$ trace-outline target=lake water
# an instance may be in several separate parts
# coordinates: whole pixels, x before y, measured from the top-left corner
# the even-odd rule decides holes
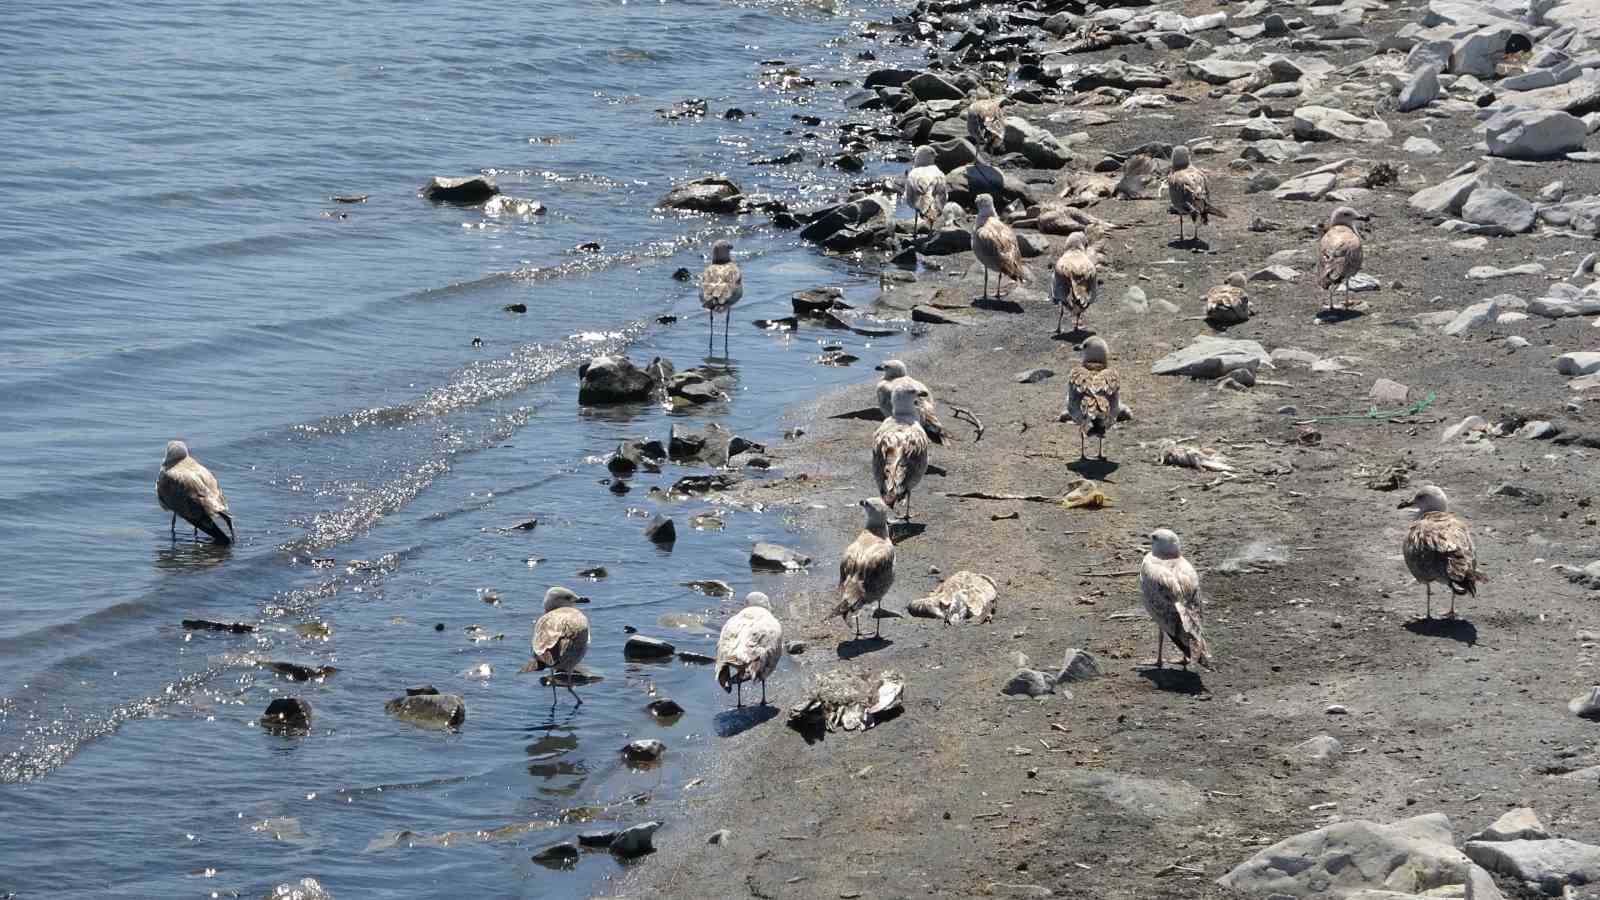
[[[835,151],[843,91],[829,80],[860,77],[858,26],[884,10],[807,3],[487,1],[464,8],[340,0],[268,3],[94,2],[8,7],[0,37],[0,458],[0,897],[262,896],[273,884],[311,874],[342,896],[583,896],[620,868],[607,854],[585,854],[573,872],[552,872],[530,861],[535,850],[589,827],[671,817],[673,800],[716,749],[723,697],[706,666],[625,664],[624,625],[714,653],[714,630],[732,607],[681,586],[697,578],[780,592],[782,576],[752,575],[745,560],[753,538],[795,541],[781,513],[729,510],[721,533],[687,527],[707,502],[659,503],[646,495],[691,470],[639,476],[626,496],[610,493],[602,458],[624,435],[666,437],[671,423],[717,421],[755,440],[780,444],[785,407],[847,383],[872,381],[870,365],[903,345],[839,332],[762,333],[750,320],[787,315],[791,291],[829,283],[870,300],[877,278],[816,254],[764,220],[661,215],[650,208],[673,180],[715,170],[802,207],[834,197],[846,180],[814,158]],[[698,271],[717,236],[734,237],[747,282],[726,362],[739,377],[732,401],[676,416],[654,407],[595,413],[576,406],[575,364],[603,350],[700,364],[707,337],[694,286],[669,277],[680,265]],[[545,587],[561,582],[592,597],[590,667],[604,675],[578,710],[518,672]],[[173,539],[152,491],[166,440],[182,437],[225,486],[241,540],[229,549]],[[426,177],[492,171],[505,193],[546,203],[542,217],[494,217],[417,198]],[[425,730],[388,717],[383,703],[417,682],[465,695],[469,718],[458,733]],[[310,700],[315,720],[307,737],[272,736],[254,724],[269,700],[286,694]],[[661,767],[634,771],[619,760],[619,746],[657,736],[671,747]],[[680,537],[669,552],[645,542],[642,511],[674,514]],[[338,667],[324,682],[296,683],[256,664],[269,660]],[[643,709],[653,688],[690,708],[676,725],[657,725]],[[695,95],[711,101],[705,120],[669,123],[654,111]],[[747,161],[795,145],[814,151],[806,164],[753,168]],[[257,623],[253,635],[184,630],[184,618]],[[863,361],[850,369],[816,365],[822,343],[838,341]],[[708,612],[712,632],[669,631],[661,615]],[[816,87],[784,82],[773,59],[798,67]],[[803,110],[829,120],[813,137],[791,116]],[[610,571],[600,582],[575,577],[593,565]]]

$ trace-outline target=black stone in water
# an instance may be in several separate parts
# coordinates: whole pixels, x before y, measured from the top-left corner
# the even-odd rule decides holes
[[[432,684],[423,684],[425,685],[411,686],[404,689],[407,696],[430,695],[436,695],[440,692]]]
[[[312,712],[309,702],[299,698],[280,697],[270,703],[260,720],[262,727],[275,733],[288,732],[303,732],[309,729]]]
[[[647,709],[654,716],[660,718],[675,718],[684,714],[684,709],[675,701],[669,698],[658,698],[647,705]]]
[[[527,312],[527,306],[523,303],[517,303],[513,304],[509,304],[503,307],[504,311],[519,314]]]
[[[672,278],[677,281],[686,282],[692,279],[692,274],[691,270],[685,267],[679,267],[672,273]]]
[[[674,646],[666,641],[637,634],[632,634],[625,643],[624,653],[625,659],[640,660],[654,660],[672,657],[675,652]]]
[[[676,539],[675,525],[672,519],[658,514],[650,523],[645,530],[645,534],[650,541],[658,545],[672,545]]]
[[[197,619],[186,619],[181,622],[183,628],[190,630],[207,630],[220,631],[238,634],[251,633],[255,631],[255,625],[247,623],[228,623]]]
[[[444,623],[440,622],[433,627],[436,632],[443,632],[446,627]]]

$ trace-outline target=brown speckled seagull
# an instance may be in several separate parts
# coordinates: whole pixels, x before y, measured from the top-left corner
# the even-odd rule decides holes
[[[1180,229],[1179,242],[1184,241],[1183,218],[1187,215],[1195,225],[1194,239],[1198,240],[1198,228],[1201,223],[1209,224],[1209,217],[1227,218],[1225,213],[1210,202],[1208,180],[1203,170],[1191,164],[1189,149],[1181,144],[1173,148],[1167,183],[1170,211],[1177,216]]]
[[[944,206],[948,198],[948,186],[944,173],[936,163],[934,149],[928,145],[916,148],[911,168],[907,174],[903,190],[903,200],[912,210],[914,217],[914,239],[919,233],[925,220],[931,229],[943,213]]]
[[[994,299],[998,299],[1004,276],[1010,275],[1017,282],[1026,282],[1028,278],[1014,231],[997,215],[992,195],[982,194],[976,197],[977,215],[972,232],[972,250],[984,269],[984,299],[989,299],[988,278],[990,270],[998,273]]]
[[[1211,668],[1211,658],[1203,634],[1203,609],[1199,591],[1200,579],[1195,569],[1183,556],[1179,536],[1168,529],[1158,529],[1150,534],[1151,550],[1144,556],[1140,570],[1139,583],[1144,607],[1156,624],[1158,632],[1157,669],[1163,666],[1163,640],[1170,639],[1184,654],[1183,665],[1186,669],[1191,660],[1206,668]]]
[[[919,392],[916,387],[902,379],[893,386],[891,416],[880,425],[875,434],[873,449],[873,474],[880,498],[891,509],[905,501],[905,519],[909,521],[911,514],[911,494],[926,472],[929,455],[929,440],[919,420],[916,404]]]
[[[225,545],[234,542],[234,533],[227,501],[214,474],[190,455],[185,442],[175,440],[168,443],[156,485],[156,494],[161,508],[172,513],[170,530],[175,540],[175,524],[177,517],[181,516],[197,531],[204,531],[218,544]]]
[[[726,354],[731,308],[743,297],[742,275],[738,265],[732,261],[732,243],[726,240],[719,240],[713,245],[711,262],[703,271],[700,283],[700,297],[702,306],[707,310],[711,330],[708,339],[708,347],[714,342],[714,317],[720,312],[725,318],[724,346]]]
[[[894,582],[894,547],[889,535],[888,521],[891,511],[883,501],[877,498],[870,498],[859,502],[865,513],[865,528],[845,550],[839,568],[839,600],[831,615],[853,619],[856,637],[860,637],[859,612],[871,603],[880,609],[882,601]],[[881,636],[881,617],[875,616],[875,636]]]
[[[768,596],[758,591],[747,595],[745,608],[728,619],[721,630],[717,647],[715,673],[718,684],[727,692],[738,690],[736,705],[742,708],[742,684],[748,681],[760,681],[762,686],[761,706],[766,706],[765,686],[768,675],[775,670],[784,652],[781,623],[770,610]]]
[[[534,626],[531,644],[534,658],[529,671],[552,670],[551,681],[553,705],[557,699],[556,689],[559,675],[566,675],[566,686],[579,706],[583,702],[573,689],[572,674],[585,655],[589,645],[590,631],[587,617],[574,606],[588,600],[563,587],[556,586],[547,590],[544,601],[544,614],[539,617]]]
[[[1120,383],[1118,372],[1108,364],[1109,348],[1103,338],[1093,336],[1082,345],[1082,362],[1069,373],[1067,413],[1069,418],[1078,425],[1080,433],[1080,456],[1086,456],[1086,436],[1096,436],[1099,440],[1099,458],[1104,459],[1103,446],[1104,436],[1117,422],[1120,411]]]
[[[906,366],[901,360],[887,360],[875,368],[884,374],[876,384],[876,396],[878,408],[885,420],[893,416],[892,392],[897,382],[903,380],[915,388],[917,392],[916,410],[918,418],[930,440],[936,444],[943,444],[944,435],[941,422],[936,414],[929,389],[924,384],[908,375]]]
[[[1403,555],[1408,569],[1417,581],[1424,583],[1427,597],[1426,618],[1431,619],[1431,584],[1436,581],[1444,583],[1451,591],[1451,606],[1445,618],[1455,618],[1455,597],[1463,595],[1475,596],[1477,583],[1480,579],[1477,569],[1474,544],[1468,526],[1449,511],[1448,499],[1443,490],[1433,485],[1425,485],[1419,489],[1413,498],[1400,504],[1400,509],[1413,509],[1418,513],[1403,543]]]
[[[1078,231],[1068,236],[1063,252],[1054,265],[1053,274],[1053,298],[1060,306],[1056,333],[1061,334],[1065,313],[1070,308],[1075,314],[1075,331],[1080,327],[1082,315],[1098,297],[1098,267],[1093,253],[1089,248],[1086,232]]]
[[[1001,101],[997,99],[986,98],[975,100],[968,105],[965,116],[968,137],[979,151],[985,153],[996,152],[1003,148],[1004,125]]]
[[[1363,240],[1354,226],[1357,221],[1369,221],[1370,217],[1347,206],[1340,206],[1330,214],[1329,224],[1319,242],[1319,285],[1327,292],[1328,308],[1333,309],[1332,289],[1343,283],[1346,289],[1345,305],[1349,306],[1348,280],[1360,271],[1363,259]]]

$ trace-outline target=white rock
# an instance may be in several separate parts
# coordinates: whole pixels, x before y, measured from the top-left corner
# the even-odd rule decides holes
[[[1363,119],[1343,110],[1320,106],[1303,106],[1293,112],[1293,128],[1296,139],[1317,141],[1328,140],[1340,140],[1364,142],[1376,142],[1388,140],[1393,134],[1388,126],[1380,120]]]
[[[1577,376],[1600,372],[1600,352],[1592,351],[1577,351],[1563,354],[1556,359],[1556,368],[1560,374],[1568,376]]]
[[[1510,30],[1505,24],[1487,26],[1456,41],[1452,50],[1449,68],[1452,73],[1488,78],[1494,75],[1496,66],[1504,57]]]
[[[1487,828],[1469,837],[1468,841],[1506,841],[1523,839],[1532,840],[1539,840],[1551,837],[1532,809],[1524,807],[1511,810],[1504,814]]]
[[[1467,882],[1473,865],[1466,855],[1455,849],[1450,822],[1443,814],[1430,814],[1386,825],[1363,820],[1340,822],[1283,840],[1251,857],[1218,880],[1220,884],[1254,896],[1285,895],[1290,897],[1345,896],[1363,888],[1416,893]]]
[[[1408,399],[1409,390],[1407,386],[1386,378],[1378,378],[1369,392],[1369,397],[1377,402],[1390,404],[1403,403]]]
[[[1474,432],[1480,432],[1488,428],[1487,423],[1481,416],[1473,415],[1467,417],[1460,422],[1447,428],[1441,436],[1440,443],[1447,443],[1459,436],[1468,435]]]
[[[1296,365],[1313,366],[1320,358],[1316,354],[1296,348],[1279,348],[1272,351],[1269,358],[1274,366],[1284,365],[1282,366]]]
[[[1482,178],[1477,172],[1469,172],[1416,192],[1409,199],[1409,205],[1415,211],[1425,216],[1439,218],[1458,215],[1462,207],[1472,192],[1483,184]]]
[[[1434,156],[1442,153],[1442,148],[1432,140],[1425,138],[1412,136],[1406,139],[1401,146],[1405,152],[1415,155],[1426,156]]]
[[[1538,885],[1545,894],[1559,896],[1567,884],[1591,884],[1600,880],[1600,847],[1566,839],[1547,839],[1543,840],[1469,841],[1464,848],[1466,855],[1488,870]]]
[[[1472,192],[1462,206],[1461,217],[1471,223],[1492,228],[1495,232],[1508,235],[1525,233],[1532,230],[1535,219],[1535,208],[1531,203],[1514,193],[1496,186],[1483,186]]]
[[[1495,319],[1500,311],[1499,303],[1492,299],[1470,305],[1459,313],[1442,329],[1446,335],[1455,336],[1483,325]]]
[[[1151,371],[1152,375],[1183,375],[1200,378],[1215,378],[1240,367],[1253,371],[1264,364],[1270,366],[1270,357],[1257,341],[1220,338],[1209,335],[1200,335],[1188,346],[1171,353],[1152,364]]]
[[[1331,173],[1320,174],[1308,174],[1292,178],[1282,182],[1274,193],[1275,199],[1289,201],[1319,201],[1333,189],[1337,181],[1337,176]]]
[[[1188,74],[1192,77],[1210,84],[1220,85],[1252,76],[1259,72],[1259,67],[1253,63],[1214,58],[1190,60],[1187,67]]]
[[[1280,264],[1268,266],[1251,274],[1247,280],[1253,282],[1294,282],[1299,278],[1301,273],[1292,267]]]
[[[1583,150],[1587,131],[1583,122],[1570,114],[1555,110],[1509,108],[1496,113],[1484,125],[1489,155],[1515,159],[1537,160],[1553,158],[1570,152]]]
[[[1538,263],[1527,263],[1504,269],[1488,265],[1471,267],[1465,275],[1470,280],[1486,280],[1525,275],[1536,275],[1545,273],[1545,267]]]

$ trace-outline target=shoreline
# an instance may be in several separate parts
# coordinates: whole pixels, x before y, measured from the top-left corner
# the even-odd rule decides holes
[[[1600,807],[1589,783],[1560,777],[1600,763],[1593,728],[1563,708],[1595,679],[1595,654],[1576,635],[1592,622],[1592,602],[1551,565],[1581,566],[1600,553],[1590,450],[1514,436],[1441,442],[1444,429],[1470,415],[1552,421],[1569,433],[1593,430],[1548,357],[1595,344],[1587,317],[1488,321],[1457,338],[1439,330],[1465,305],[1508,292],[1528,301],[1546,293],[1542,272],[1468,281],[1468,267],[1540,259],[1562,274],[1591,242],[1554,233],[1491,238],[1471,250],[1408,209],[1408,198],[1476,157],[1471,115],[1384,114],[1391,140],[1320,142],[1286,161],[1230,167],[1248,143],[1214,123],[1240,117],[1238,95],[1183,74],[1184,53],[1134,44],[1068,57],[1085,66],[1123,55],[1133,66],[1175,61],[1168,120],[1118,112],[1072,145],[1076,170],[1119,148],[1211,135],[1212,152],[1198,157],[1228,218],[1210,223],[1208,253],[1175,246],[1158,179],[1139,201],[1104,200],[1085,211],[1119,225],[1086,326],[1108,339],[1133,415],[1106,440],[1111,467],[1079,464],[1075,429],[1056,422],[1076,352],[1050,337],[1055,315],[1044,289],[1061,239],[1018,228],[1052,247],[1028,263],[1035,281],[1011,294],[1021,313],[972,310],[982,278],[969,253],[926,258],[937,266],[879,296],[874,310],[898,316],[929,306],[957,319],[902,356],[932,390],[955,441],[931,453],[948,475],[924,479],[915,508],[927,531],[897,545],[896,584],[884,606],[898,610],[962,568],[993,575],[1001,586],[995,621],[953,628],[908,617],[885,621],[886,647],[839,653],[844,625],[820,621],[831,603],[837,554],[860,528],[854,500],[870,493],[870,424],[827,416],[872,404],[871,358],[859,386],[808,402],[807,435],[785,446],[780,480],[748,491],[783,496],[818,553],[808,573],[770,585],[789,639],[807,641],[807,653],[785,660],[771,695],[778,716],[721,744],[711,792],[681,800],[687,814],[658,835],[658,853],[618,882],[619,895],[802,897],[950,896],[1251,897],[1215,881],[1265,845],[1337,821],[1391,822],[1429,812],[1449,815],[1457,843],[1513,806],[1531,806],[1557,834],[1600,842]],[[1365,269],[1381,282],[1362,315],[1328,325],[1313,317],[1323,298],[1314,283],[1317,226],[1336,202],[1286,200],[1244,188],[1256,173],[1291,178],[1346,156],[1340,187],[1392,160],[1398,178],[1354,196],[1374,214]],[[1383,478],[1443,484],[1474,533],[1488,579],[1457,625],[1418,625],[1423,593],[1399,559],[1405,527]],[[1154,650],[1132,577],[1146,533],[1174,527],[1201,575],[1217,671],[1194,677],[1149,675],[1136,664]],[[1276,263],[1301,271],[1293,282],[1250,281],[1254,316],[1225,335],[1293,351],[1246,390],[1149,373],[1153,361],[1214,330],[1198,320],[1207,287]],[[867,674],[894,667],[906,675],[905,714],[868,732],[831,734],[811,746],[783,724],[783,712],[815,677],[839,665]],[[1070,648],[1091,651],[1107,674],[1035,701],[1000,695],[1021,654],[1049,672]],[[1572,194],[1595,193],[1600,174],[1580,161],[1524,166],[1497,160],[1485,166],[1496,183],[1523,197],[1560,178]],[[1115,505],[1091,512],[1041,502],[952,499],[950,491],[1061,495],[1081,473],[1101,481]],[[1158,464],[1155,446],[1168,437],[1224,451],[1240,470],[1236,479]],[[1410,387],[1403,406],[1433,393],[1434,403],[1410,415],[1351,420],[1382,401],[1367,396],[1379,377]],[[1335,63],[1328,82],[1373,51],[1357,46],[1301,52]],[[987,424],[982,440],[949,416],[951,402],[970,408]],[[1300,98],[1262,103],[1280,117],[1331,89],[1326,82]],[[1438,156],[1408,156],[1397,148],[1408,136],[1441,144]],[[1318,760],[1298,748],[1328,735],[1344,753]],[[1362,23],[1382,39],[1410,21],[1404,15]],[[1042,199],[1059,171],[1022,170]],[[1030,122],[1081,106],[1019,106]],[[1133,286],[1155,300],[1141,312],[1119,299]],[[1013,375],[1042,366],[1055,375],[1023,385]]]

